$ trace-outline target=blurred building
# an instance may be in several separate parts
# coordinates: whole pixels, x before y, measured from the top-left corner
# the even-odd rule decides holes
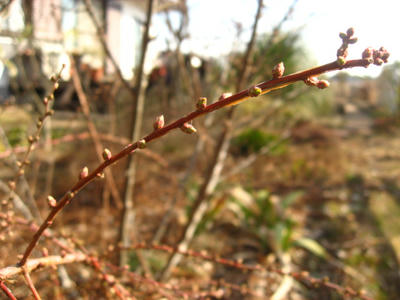
[[[31,55],[33,48],[39,57],[38,66],[44,74],[48,76],[58,71],[62,63],[66,64],[68,70],[68,53],[73,53],[81,58],[81,62],[88,65],[93,69],[97,71],[96,76],[102,77],[103,75],[112,74],[114,70],[112,66],[105,56],[97,35],[95,27],[85,7],[84,0],[14,0],[6,12],[0,14],[0,56],[3,60],[12,60],[16,53]],[[145,20],[146,1],[140,0],[91,0],[93,8],[98,20],[104,28],[106,41],[113,56],[121,69],[123,76],[127,79],[132,78],[134,69],[139,57],[142,25]],[[32,65],[26,66],[28,75],[32,70]],[[65,71],[63,76],[68,76],[69,72]]]

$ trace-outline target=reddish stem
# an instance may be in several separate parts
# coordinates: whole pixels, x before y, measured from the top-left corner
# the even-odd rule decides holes
[[[121,151],[102,163],[86,177],[81,179],[59,200],[57,205],[53,208],[47,217],[33,237],[26,249],[22,258],[19,263],[20,267],[24,265],[35,247],[44,231],[51,225],[56,216],[71,200],[79,190],[102,173],[104,169],[133,152],[137,149],[137,141],[127,146]],[[262,90],[261,95],[273,90],[282,88],[297,81],[302,81],[310,77],[317,76],[324,73],[336,70],[358,67],[366,67],[371,63],[367,59],[348,60],[342,67],[336,61],[328,64],[267,81],[255,85]],[[201,116],[222,108],[236,104],[245,100],[250,97],[248,88],[231,96],[211,104],[200,110],[196,110],[181,118],[160,129],[154,131],[142,139],[147,143],[165,135],[170,131],[179,128],[185,123],[189,122]]]
[[[13,294],[9,288],[7,287],[3,281],[0,281],[0,287],[1,289],[8,298],[13,300],[17,300],[17,299]]]

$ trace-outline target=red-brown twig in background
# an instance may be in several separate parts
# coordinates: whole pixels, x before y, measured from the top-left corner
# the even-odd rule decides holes
[[[3,292],[9,299],[13,300],[17,300],[17,299],[13,294],[11,290],[6,286],[4,282],[0,280],[0,287]]]
[[[356,291],[349,287],[343,287],[330,281],[326,278],[319,278],[311,277],[308,272],[286,272],[281,269],[272,267],[266,267],[259,265],[250,265],[244,264],[240,261],[235,261],[228,259],[222,258],[216,255],[211,255],[204,252],[198,252],[191,250],[183,251],[174,247],[163,245],[149,245],[142,243],[129,247],[119,247],[123,250],[144,249],[151,249],[163,251],[169,253],[178,253],[187,257],[192,257],[220,264],[237,269],[249,271],[265,271],[275,273],[281,275],[287,275],[292,277],[296,280],[312,287],[316,288],[322,286],[334,291],[342,295],[345,295],[353,297],[357,297],[364,300],[371,300],[373,299],[367,296],[361,291]]]

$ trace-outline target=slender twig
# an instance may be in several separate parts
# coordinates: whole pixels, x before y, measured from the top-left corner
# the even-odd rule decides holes
[[[24,265],[35,247],[44,231],[51,225],[57,215],[74,197],[81,189],[94,179],[98,177],[105,169],[114,163],[134,152],[138,149],[138,145],[142,146],[165,135],[173,130],[184,126],[193,120],[199,117],[219,109],[240,103],[252,97],[254,89],[259,89],[260,95],[267,93],[272,90],[279,89],[298,81],[303,81],[315,76],[331,71],[357,67],[366,67],[372,63],[369,59],[347,60],[342,66],[336,61],[317,67],[289,75],[273,79],[257,84],[257,85],[239,92],[229,97],[222,99],[207,106],[201,109],[197,109],[185,116],[167,125],[152,132],[139,141],[128,145],[118,153],[112,156],[107,156],[104,162],[101,164],[85,177],[78,180],[71,188],[57,203],[52,209],[36,233],[35,233],[26,249],[20,262],[20,265]]]
[[[186,250],[179,249],[175,247],[171,247],[166,245],[158,245],[154,244],[150,245],[142,243],[125,248],[121,248],[122,250],[143,249],[152,249],[170,253],[178,253],[186,257],[191,257],[220,264],[229,267],[242,270],[255,271],[263,273],[265,271],[278,274],[282,276],[289,276],[300,282],[304,283],[310,287],[314,288],[319,287],[324,287],[334,291],[342,295],[347,295],[353,297],[357,297],[364,300],[372,300],[372,298],[368,297],[361,291],[357,291],[349,287],[344,287],[332,282],[327,278],[318,278],[312,277],[308,272],[302,271],[304,272],[284,271],[283,269],[270,266],[265,266],[257,264],[245,264],[240,261],[236,261],[229,259],[223,258],[217,255],[211,255],[204,251],[199,252],[188,249]]]
[[[17,299],[13,294],[11,290],[7,287],[3,281],[0,281],[0,287],[3,292],[9,299],[13,300],[17,300]]]

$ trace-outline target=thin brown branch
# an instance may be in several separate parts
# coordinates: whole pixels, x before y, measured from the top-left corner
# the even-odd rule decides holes
[[[58,201],[56,206],[52,209],[38,230],[33,237],[26,249],[20,262],[20,265],[24,265],[35,247],[44,231],[51,225],[57,215],[73,198],[81,189],[103,172],[106,168],[132,153],[138,149],[138,141],[128,145],[118,153],[108,158],[87,176],[78,180],[64,196]],[[348,60],[343,66],[339,65],[337,61],[324,65],[296,73],[260,83],[255,86],[261,90],[261,94],[269,93],[269,91],[281,88],[298,81],[302,81],[314,76],[317,76],[324,73],[332,71],[356,67],[367,67],[371,62],[367,59]],[[231,96],[211,104],[202,109],[198,109],[179,119],[173,122],[168,125],[156,130],[144,137],[141,141],[147,144],[165,135],[173,130],[181,127],[185,124],[199,117],[219,109],[240,103],[249,98],[254,87],[237,93]]]
[[[142,243],[125,248],[121,248],[122,250],[143,249],[152,249],[170,253],[178,253],[186,257],[191,257],[220,264],[229,267],[246,271],[254,271],[261,272],[265,271],[278,274],[282,276],[289,276],[300,282],[304,283],[310,288],[324,287],[334,291],[341,295],[345,295],[365,300],[371,300],[373,299],[367,296],[362,292],[355,290],[349,287],[344,287],[332,282],[327,278],[317,278],[313,277],[307,272],[284,271],[283,269],[271,266],[265,266],[257,264],[253,265],[245,264],[240,261],[236,261],[209,254],[203,251],[199,252],[187,249],[187,250],[178,249],[178,248],[165,245],[149,245]]]

